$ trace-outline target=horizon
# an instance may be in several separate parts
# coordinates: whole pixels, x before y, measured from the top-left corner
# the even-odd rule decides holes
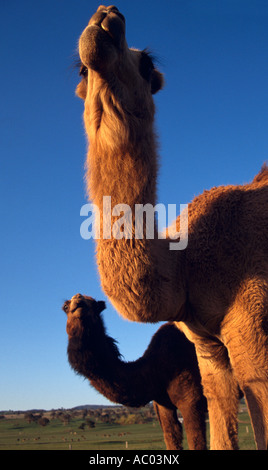
[[[0,414],[14,414],[18,413],[35,412],[47,412],[63,410],[79,410],[95,408],[110,408],[121,407],[130,408],[126,406],[121,404],[114,404],[110,403],[112,404],[91,404],[72,406],[74,407],[68,408],[62,407],[46,409],[44,408],[35,408],[12,410],[0,410]]]

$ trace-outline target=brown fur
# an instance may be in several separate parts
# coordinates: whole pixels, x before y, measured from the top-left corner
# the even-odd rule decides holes
[[[261,170],[254,178],[252,182],[252,184],[258,184],[256,185],[263,184],[268,184],[268,169],[267,164],[264,164],[261,169]]]
[[[105,307],[104,302],[98,302],[91,298],[78,294],[70,300],[65,302],[63,309],[67,314],[67,331],[69,339],[68,348],[68,359],[73,369],[87,378],[94,387],[107,398],[114,402],[129,406],[139,407],[153,400],[155,409],[162,428],[167,449],[172,450],[182,450],[182,427],[177,418],[177,409],[181,410],[186,431],[189,449],[196,450],[206,450],[206,428],[205,423],[206,401],[203,394],[200,375],[194,347],[173,323],[163,325],[154,335],[147,349],[141,358],[132,362],[124,362],[113,339],[107,336],[103,322],[101,312]]]
[[[237,410],[236,379],[245,394],[251,416],[258,449],[266,449],[268,440],[268,323],[267,319],[268,301],[268,189],[267,166],[250,184],[214,188],[195,198],[189,206],[189,237],[187,250],[181,251],[169,251],[169,240],[157,239],[150,240],[124,239],[102,239],[102,232],[97,244],[97,261],[103,289],[119,313],[130,320],[146,322],[173,320],[195,344],[204,387],[208,402],[211,431],[211,449],[232,449],[237,447],[237,431],[236,414]],[[125,38],[125,23],[116,8],[100,6],[81,36],[79,44],[80,58],[87,73],[77,91],[85,100],[84,121],[90,144],[87,158],[88,169],[87,178],[90,197],[102,211],[102,196],[111,195],[113,205],[125,202],[133,209],[136,203],[155,205],[157,169],[157,155],[154,128],[154,104],[151,94],[162,86],[161,74],[147,61],[147,69],[143,70],[142,52],[128,48]],[[156,76],[158,86],[152,86]]]

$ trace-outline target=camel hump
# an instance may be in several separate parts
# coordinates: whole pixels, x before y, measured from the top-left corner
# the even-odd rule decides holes
[[[260,171],[255,177],[252,182],[254,184],[268,184],[268,167],[267,163],[264,163]]]

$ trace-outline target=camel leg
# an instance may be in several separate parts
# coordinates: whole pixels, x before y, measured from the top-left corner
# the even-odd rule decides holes
[[[238,387],[230,366],[227,351],[221,343],[206,340],[203,345],[196,344],[196,349],[204,391],[206,397],[208,402],[208,408],[210,428],[210,450],[238,450],[238,426],[237,422],[238,404]]]
[[[232,366],[240,387],[245,396],[255,436],[256,445],[258,450],[266,450],[268,446],[268,346],[267,341],[268,331],[267,320],[264,322],[264,314],[260,314],[260,306],[264,304],[260,300],[257,302],[258,312],[252,309],[248,313],[242,310],[245,304],[240,303],[239,308],[232,312],[232,317],[236,320],[231,322],[226,319],[223,332],[224,336],[224,342],[228,350]],[[247,301],[247,307],[251,304]],[[262,311],[266,310],[263,307]]]
[[[164,438],[167,450],[181,450],[184,448],[182,447],[183,433],[182,426],[178,419],[177,415],[177,411],[175,407],[170,403],[170,407],[163,406],[154,401],[154,407],[164,435]]]
[[[267,364],[264,368],[256,361],[253,366],[251,360],[248,360],[248,352],[247,348],[244,349],[244,353],[238,356],[230,349],[231,361],[242,392],[243,391],[247,404],[254,432],[256,445],[258,450],[268,450],[268,375]],[[266,353],[266,357],[268,357],[268,350]]]
[[[256,445],[258,450],[268,450],[268,441],[267,437],[268,421],[267,409],[268,391],[267,384],[262,383],[257,381],[253,384],[251,382],[250,386],[246,385],[242,386],[245,396],[254,432]]]
[[[195,400],[194,396],[195,390],[189,387],[188,392],[188,397],[184,400],[180,400],[177,404],[178,408],[182,414],[186,436],[187,436],[188,446],[189,450],[207,450],[206,441],[206,425],[205,418],[206,414],[205,409],[205,399],[201,400]]]

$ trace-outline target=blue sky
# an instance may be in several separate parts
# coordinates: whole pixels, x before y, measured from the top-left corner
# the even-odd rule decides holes
[[[0,148],[0,193],[1,227],[0,288],[1,296],[0,323],[1,331],[0,354],[0,409],[17,409],[70,407],[86,403],[105,404],[110,403],[70,369],[66,357],[67,337],[65,330],[66,317],[60,308],[64,300],[79,292],[106,300],[101,289],[95,263],[93,241],[85,241],[80,236],[80,208],[87,201],[83,181],[86,142],[82,121],[83,103],[73,93],[78,82],[77,71],[72,70],[72,59],[80,33],[100,3],[88,0],[48,0],[44,2],[33,0],[0,0],[0,61],[1,65]],[[190,202],[194,196],[213,186],[232,183],[238,184],[250,181],[268,158],[268,92],[268,6],[266,0],[194,0],[140,1],[118,0],[116,5],[126,17],[128,45],[140,48],[149,47],[159,58],[159,67],[165,75],[166,87],[156,96],[157,116],[156,122],[160,145],[160,169],[158,185],[158,202],[174,204]],[[159,325],[139,325],[122,320],[108,302],[104,317],[109,334],[116,338],[126,360],[134,360],[142,354]]]

